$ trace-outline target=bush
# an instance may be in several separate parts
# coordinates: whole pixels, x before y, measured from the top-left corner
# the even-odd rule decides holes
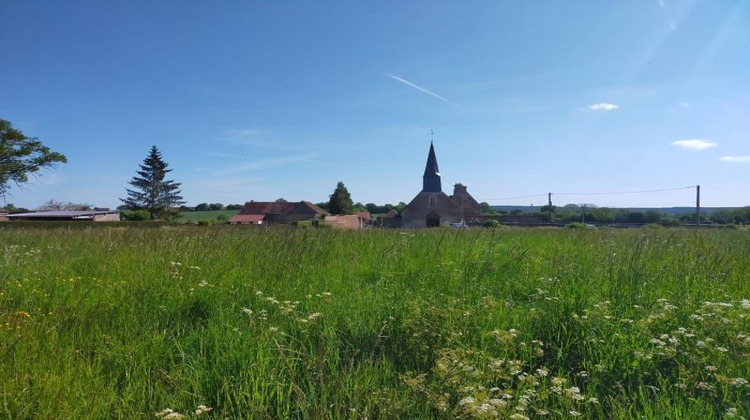
[[[587,227],[587,225],[583,223],[579,222],[572,222],[574,223],[570,223],[565,227],[572,229],[586,229]]]
[[[125,210],[120,212],[121,220],[134,221],[144,221],[150,219],[150,213],[146,210]]]
[[[500,222],[498,220],[492,219],[488,219],[483,223],[483,227],[488,228],[496,228],[500,226]]]
[[[644,224],[643,228],[648,229],[653,229],[655,230],[664,229],[664,226],[660,225],[662,224],[654,223],[650,223],[645,225]]]

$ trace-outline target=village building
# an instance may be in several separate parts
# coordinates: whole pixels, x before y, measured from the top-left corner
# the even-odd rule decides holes
[[[90,221],[97,222],[120,221],[120,215],[119,211],[105,210],[86,210],[84,211],[45,211],[11,214],[7,215],[8,219],[13,220],[46,221]]]
[[[251,201],[245,203],[240,212],[229,220],[229,224],[252,224],[256,225],[265,224],[291,224],[299,221],[316,220],[322,220],[328,213],[313,203],[305,201],[295,202],[259,202]]]
[[[373,220],[370,213],[366,211],[356,212],[350,215],[329,215],[325,217],[325,224],[334,228],[347,229],[362,229],[371,225]]]
[[[7,216],[11,213],[6,209],[4,208],[0,208],[0,221],[6,221],[8,220]]]
[[[449,196],[442,191],[441,176],[433,144],[431,143],[423,177],[423,188],[408,205],[401,215],[401,226],[411,228],[417,228],[447,226],[453,225],[458,226],[465,226],[469,223],[475,223],[481,212],[480,204],[467,192],[467,187],[459,183],[454,185],[453,195]]]

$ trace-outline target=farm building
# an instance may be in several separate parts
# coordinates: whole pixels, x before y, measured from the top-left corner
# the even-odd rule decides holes
[[[234,216],[229,220],[229,224],[248,225],[259,225],[263,224],[263,219],[264,221],[265,216],[261,214],[238,214]]]
[[[119,211],[103,210],[89,210],[85,211],[46,211],[12,214],[6,216],[11,220],[49,221],[92,221],[96,222],[115,221],[120,221],[120,215]]]
[[[372,223],[372,218],[369,212],[359,212],[349,215],[329,215],[325,217],[325,223],[331,227],[343,229],[360,229],[364,228]]]
[[[481,212],[480,205],[468,192],[466,187],[459,183],[454,185],[453,195],[449,196],[442,191],[441,177],[433,144],[431,142],[423,178],[423,188],[408,205],[402,214],[402,226],[418,228],[423,227],[434,227],[468,223],[479,216]]]
[[[259,202],[251,201],[245,203],[239,214],[232,217],[229,221],[230,224],[288,224],[305,220],[321,220],[329,213],[312,203],[306,201],[294,202]]]

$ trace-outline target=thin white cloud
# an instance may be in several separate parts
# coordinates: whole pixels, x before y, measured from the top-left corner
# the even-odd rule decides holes
[[[665,9],[666,6],[664,0],[657,0],[657,2],[662,9]]]
[[[264,131],[259,129],[236,129],[230,131],[230,137],[237,139],[246,139],[255,138],[264,133]]]
[[[720,158],[720,160],[728,162],[743,163],[750,163],[750,155],[741,155],[737,156],[724,156]]]
[[[238,158],[242,157],[242,156],[231,154],[221,153],[211,152],[213,153],[209,153],[209,155],[214,156],[228,158]]]
[[[680,102],[679,105],[682,108],[690,108],[692,107],[692,103],[688,102]]]
[[[616,110],[620,108],[619,105],[608,103],[597,103],[599,104],[595,104],[587,106],[588,110],[599,111],[611,111]]]
[[[421,87],[409,81],[398,76],[386,73],[385,75],[395,80],[404,84],[420,91],[443,101],[449,103],[456,105],[457,104],[448,99],[438,94]]]
[[[674,146],[680,147],[691,150],[702,150],[718,146],[718,143],[712,141],[701,139],[688,139],[686,140],[678,140],[671,143]]]

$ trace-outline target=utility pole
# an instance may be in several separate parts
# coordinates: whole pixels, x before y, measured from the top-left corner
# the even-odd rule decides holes
[[[696,185],[696,204],[695,223],[697,228],[700,228],[700,185]]]
[[[553,220],[552,198],[552,194],[550,191],[548,194],[548,205],[549,219],[550,224]]]

